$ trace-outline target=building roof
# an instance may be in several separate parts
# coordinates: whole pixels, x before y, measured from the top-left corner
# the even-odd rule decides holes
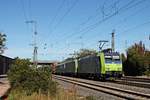
[[[38,60],[38,62],[37,60],[38,64],[49,64],[58,63],[58,61],[54,60]],[[30,62],[33,63],[33,61]]]

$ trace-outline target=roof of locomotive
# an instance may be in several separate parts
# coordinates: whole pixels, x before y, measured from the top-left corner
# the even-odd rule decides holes
[[[104,53],[105,56],[119,56],[120,55],[119,52],[107,52],[109,53]]]
[[[66,63],[74,62],[76,59],[72,59],[72,60],[63,61],[58,63],[57,66],[62,65]]]
[[[97,56],[97,54],[91,54],[93,55],[89,55],[79,58],[79,60],[84,59],[91,57]]]
[[[115,52],[111,50],[113,49],[109,48],[107,49],[105,49],[100,52],[103,52],[105,56],[119,56],[120,55],[119,52]]]

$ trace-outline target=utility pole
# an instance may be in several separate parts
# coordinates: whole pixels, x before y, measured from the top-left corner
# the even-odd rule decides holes
[[[112,35],[111,47],[113,52],[115,51],[115,39],[114,38],[115,30],[113,30]]]
[[[99,43],[99,53],[101,51],[103,47],[108,41],[106,40],[100,40]]]
[[[32,20],[30,21],[26,21],[27,25],[29,23],[34,25],[34,39],[33,44],[32,44],[34,48],[33,53],[33,65],[37,68],[38,61],[36,60],[38,60],[37,55],[38,54],[37,49],[38,49],[36,41],[37,36],[37,32],[36,25],[37,24],[36,21]]]

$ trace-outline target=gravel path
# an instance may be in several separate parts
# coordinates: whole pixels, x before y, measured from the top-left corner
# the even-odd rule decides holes
[[[0,97],[4,95],[10,87],[8,80],[5,78],[0,78]]]

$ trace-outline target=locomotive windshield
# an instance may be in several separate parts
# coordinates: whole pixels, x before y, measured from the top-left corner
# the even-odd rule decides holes
[[[105,63],[112,63],[112,58],[105,58]]]
[[[119,54],[113,53],[111,53],[107,54],[109,53],[105,54],[105,63],[121,63],[121,60]]]
[[[106,55],[105,58],[105,63],[112,63],[112,56],[110,56]]]
[[[113,56],[113,59],[114,63],[121,63],[121,60],[119,55],[117,56]]]

